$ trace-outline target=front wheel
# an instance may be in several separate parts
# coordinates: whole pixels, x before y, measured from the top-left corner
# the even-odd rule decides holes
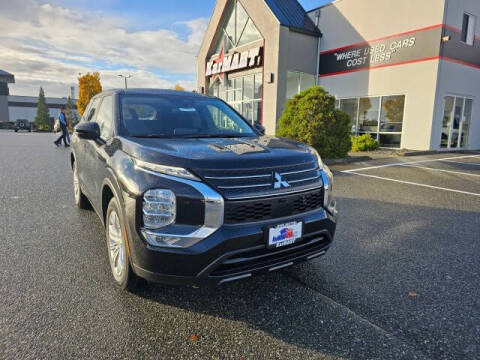
[[[76,160],[73,165],[73,182],[74,198],[76,206],[82,210],[89,209],[89,204],[88,200],[81,190],[78,174],[78,172],[77,165]]]
[[[106,236],[108,256],[113,277],[117,286],[124,290],[133,291],[137,286],[138,282],[138,278],[131,268],[126,242],[123,222],[120,214],[118,202],[115,197],[111,199],[108,207],[106,217]]]

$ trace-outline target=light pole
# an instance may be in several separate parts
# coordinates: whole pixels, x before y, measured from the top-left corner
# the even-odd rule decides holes
[[[118,76],[124,78],[125,84],[125,89],[127,89],[127,79],[131,78],[132,77],[134,76],[130,74],[128,75],[119,74]]]

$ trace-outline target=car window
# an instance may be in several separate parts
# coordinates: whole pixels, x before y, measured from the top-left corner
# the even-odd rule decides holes
[[[90,102],[86,112],[85,111],[84,116],[86,116],[86,121],[92,121],[93,117],[94,119],[95,111],[98,107],[100,100],[100,98],[97,98]]]
[[[122,124],[130,136],[151,137],[155,136],[162,137],[223,137],[227,136],[236,137],[251,137],[256,135],[244,119],[226,104],[219,99],[190,96],[164,95],[125,95],[120,98]]]
[[[100,136],[104,139],[108,139],[112,137],[113,133],[113,96],[105,96],[97,112],[97,115],[95,120],[98,124],[100,128]]]

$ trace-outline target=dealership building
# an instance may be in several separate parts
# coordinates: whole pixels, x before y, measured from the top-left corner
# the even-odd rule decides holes
[[[350,115],[352,134],[368,134],[379,140],[382,147],[422,150],[480,149],[480,0],[338,0],[308,12],[295,0],[217,0],[198,55],[198,91],[219,97],[225,100],[252,122],[262,122],[268,134],[275,134],[277,123],[283,111],[286,100],[317,83],[336,97],[336,105]]]
[[[27,120],[32,123],[34,120],[37,112],[38,96],[28,96],[10,95],[8,84],[15,83],[15,79],[14,75],[3,70],[0,70],[0,122],[14,122],[17,120]],[[49,112],[50,118],[55,119],[59,116],[61,108],[62,107],[67,105],[67,98],[62,98],[46,97],[46,102]],[[73,108],[76,109],[76,101],[73,99]],[[74,94],[73,87],[71,93],[72,99]]]

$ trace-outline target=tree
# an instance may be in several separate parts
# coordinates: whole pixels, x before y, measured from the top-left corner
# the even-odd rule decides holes
[[[177,91],[185,91],[185,89],[181,86],[178,84],[176,84],[173,89]]]
[[[49,110],[47,106],[44,91],[42,87],[40,87],[37,108],[37,113],[34,120],[35,125],[37,129],[42,130],[49,130],[50,128],[50,122],[49,118],[50,118]]]
[[[298,94],[293,98],[287,101],[285,109],[279,121],[279,127],[276,135],[289,138],[309,144],[317,150],[322,157],[329,159],[345,157],[351,148],[350,131],[350,122],[349,115],[342,111],[335,108],[335,98],[319,86],[315,86]]]
[[[69,96],[67,100],[66,109],[66,114],[67,120],[71,128],[73,128],[79,121],[73,102],[73,101],[70,96]]]
[[[88,73],[78,78],[79,84],[79,98],[77,102],[77,108],[80,115],[82,116],[91,98],[102,91],[102,86],[100,80],[100,75],[97,71],[92,74]]]

